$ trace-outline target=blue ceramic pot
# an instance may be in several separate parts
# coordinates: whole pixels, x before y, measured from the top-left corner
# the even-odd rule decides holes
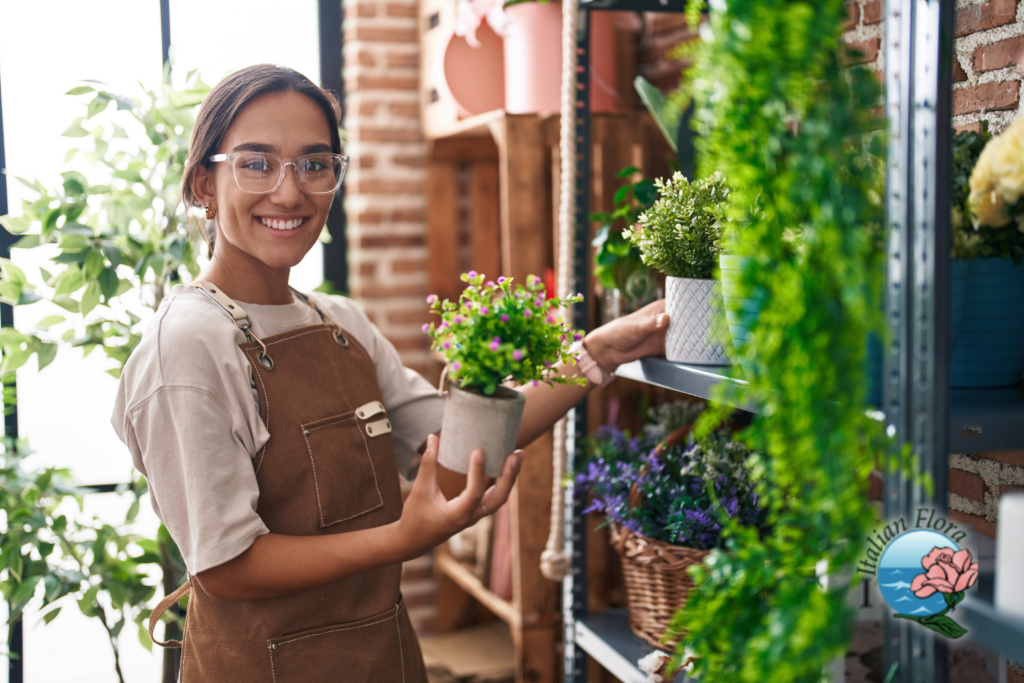
[[[971,261],[962,322],[955,340],[951,364],[950,385],[959,388],[990,388],[1016,385],[1024,371],[1024,264],[1015,264],[1012,259],[984,258]]]
[[[965,309],[972,260],[953,260],[952,265],[951,298],[951,336],[954,346],[961,328]]]

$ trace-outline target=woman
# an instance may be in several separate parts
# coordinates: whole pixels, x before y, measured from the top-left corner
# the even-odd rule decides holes
[[[177,285],[164,301],[122,375],[112,423],[140,471],[148,477],[153,507],[181,550],[189,570],[189,583],[162,603],[163,609],[191,587],[183,645],[181,681],[425,681],[422,658],[398,591],[402,562],[419,556],[505,503],[524,454],[516,450],[492,485],[484,479],[482,452],[475,451],[463,491],[448,501],[437,486],[437,446],[443,404],[425,379],[403,367],[395,350],[351,300],[317,294],[306,296],[288,289],[289,272],[317,241],[348,161],[340,153],[337,100],[295,71],[259,64],[230,75],[210,92],[199,111],[181,187],[185,206],[205,209],[212,260],[193,285]],[[568,376],[597,363],[588,376],[601,383],[601,369],[662,351],[667,318],[660,303],[587,335],[582,365],[557,369]],[[590,386],[522,387],[527,398],[518,445],[530,443],[584,396]],[[398,475],[410,475],[419,466],[411,492],[403,506]]]

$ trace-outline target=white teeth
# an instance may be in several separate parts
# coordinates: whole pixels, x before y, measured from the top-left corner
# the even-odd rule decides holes
[[[277,220],[258,217],[257,220],[262,224],[276,230],[290,230],[295,229],[302,225],[305,221],[305,218],[299,218],[288,220]]]

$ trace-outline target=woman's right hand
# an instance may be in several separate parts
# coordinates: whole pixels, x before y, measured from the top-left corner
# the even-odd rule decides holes
[[[404,504],[402,515],[397,524],[398,538],[402,548],[408,552],[406,559],[419,557],[461,530],[474,524],[483,517],[494,512],[505,503],[518,475],[524,454],[521,450],[517,450],[506,459],[500,476],[489,487],[484,471],[484,452],[479,449],[472,452],[465,490],[453,499],[447,500],[437,483],[438,464],[437,460],[439,438],[430,434],[412,490]]]

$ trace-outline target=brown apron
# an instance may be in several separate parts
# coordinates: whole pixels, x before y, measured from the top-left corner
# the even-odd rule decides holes
[[[259,395],[261,416],[271,437],[253,460],[259,490],[258,513],[272,533],[300,536],[334,534],[382,526],[400,519],[402,503],[391,432],[373,362],[363,347],[303,296],[325,321],[260,340],[253,334],[244,310],[209,283],[194,283],[223,308],[250,341],[240,345],[250,363]],[[328,681],[373,681],[377,683],[426,683],[421,652],[399,592],[401,564],[371,570],[321,587],[285,597],[243,601],[222,601],[206,594],[195,577],[159,604],[150,619],[150,635],[161,613],[191,590],[182,645],[180,683],[239,681],[277,683]]]

